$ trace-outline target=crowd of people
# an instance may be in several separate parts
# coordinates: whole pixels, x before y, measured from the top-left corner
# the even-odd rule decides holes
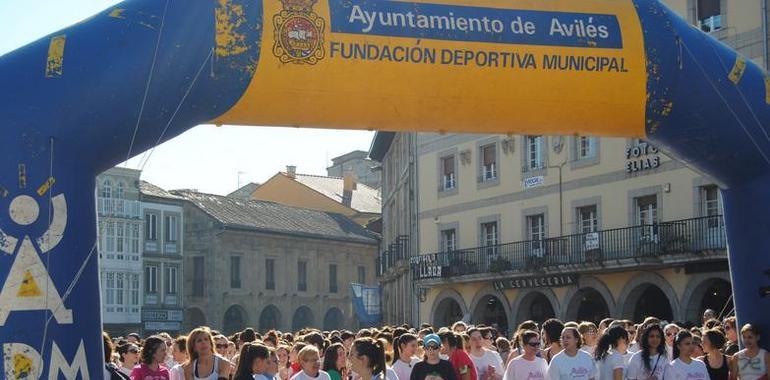
[[[557,319],[548,319],[541,324],[531,321],[521,322],[510,340],[491,326],[470,326],[463,322],[439,328],[425,324],[416,329],[406,325],[362,329],[357,332],[304,329],[295,333],[283,333],[273,330],[260,334],[249,328],[228,337],[206,327],[195,328],[188,335],[174,338],[167,334],[154,335],[142,340],[137,334],[116,338],[104,334],[105,358],[105,379],[126,380],[726,380],[767,380],[770,376],[770,353],[759,347],[760,332],[749,323],[738,329],[734,316],[719,322],[708,309],[702,326],[686,328],[650,316],[637,325],[627,320],[604,319],[597,325],[591,322],[563,322]],[[745,348],[739,351],[739,336]]]

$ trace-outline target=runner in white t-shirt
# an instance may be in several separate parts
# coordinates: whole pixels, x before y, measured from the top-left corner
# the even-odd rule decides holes
[[[525,331],[519,334],[521,341],[519,346],[523,349],[523,354],[511,360],[506,369],[503,380],[545,380],[548,366],[547,362],[542,358],[537,356],[540,346],[540,338],[538,332],[531,331]]]
[[[472,328],[468,330],[470,340],[471,350],[469,354],[476,368],[479,380],[501,380],[504,372],[502,359],[497,351],[488,350],[483,347],[483,339],[482,332],[476,328]]]
[[[626,377],[627,380],[662,380],[665,368],[668,362],[663,341],[664,331],[658,324],[651,324],[645,328],[640,339],[640,352],[634,353],[629,362]],[[645,364],[645,357],[648,357],[647,361]]]
[[[420,359],[415,356],[418,347],[417,336],[409,333],[405,333],[398,337],[398,338],[394,343],[394,359],[392,363],[392,368],[400,380],[409,380],[413,368],[416,363],[420,362]]]
[[[547,380],[596,380],[596,369],[594,361],[588,353],[580,350],[581,339],[578,330],[573,327],[569,327],[562,330],[561,340],[561,344],[564,350],[555,356],[551,361],[547,371]]]
[[[673,350],[674,360],[667,365],[664,375],[664,379],[677,380],[711,380],[704,362],[700,360],[691,358],[691,354],[693,350],[693,341],[691,333],[686,330],[681,330],[676,335],[673,346]]]
[[[599,380],[621,380],[625,379],[627,365],[626,354],[628,342],[628,333],[622,326],[616,325],[606,330],[604,335],[599,340],[594,357],[596,361]]]

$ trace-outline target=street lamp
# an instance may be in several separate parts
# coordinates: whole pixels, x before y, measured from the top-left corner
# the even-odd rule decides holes
[[[552,165],[545,168],[553,168],[558,169],[559,177],[559,182],[558,186],[559,192],[559,237],[565,236],[563,234],[563,182],[562,169],[564,165],[569,161],[566,160],[558,165]]]

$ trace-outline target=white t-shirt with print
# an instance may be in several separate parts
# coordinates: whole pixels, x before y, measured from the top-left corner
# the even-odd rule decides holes
[[[552,380],[587,380],[596,378],[596,368],[592,357],[584,351],[578,350],[575,356],[569,356],[564,350],[552,358],[547,371],[547,379]]]
[[[667,380],[711,380],[705,364],[703,361],[696,359],[692,359],[691,363],[688,364],[683,362],[679,357],[669,363],[666,367],[664,378]]]
[[[518,356],[509,362],[503,378],[503,380],[546,380],[545,377],[547,373],[548,365],[544,358],[536,357],[531,361],[525,359],[524,356]]]
[[[642,352],[641,351],[634,354],[631,358],[628,365],[626,378],[629,380],[644,380],[652,376],[656,377],[657,379],[662,380],[668,361],[665,356],[651,355],[649,359],[649,367],[652,371],[648,371],[643,362]]]
[[[486,374],[488,365],[494,367],[496,374],[502,377],[504,372],[502,360],[500,356],[496,351],[488,350],[484,350],[484,354],[479,357],[475,356],[472,352],[469,355],[475,366],[477,371],[478,379],[483,379]]]

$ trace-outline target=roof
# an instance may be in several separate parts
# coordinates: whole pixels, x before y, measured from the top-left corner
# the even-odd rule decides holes
[[[304,174],[296,174],[294,180],[310,188],[339,203],[342,203],[343,199],[344,181],[342,177],[333,177]],[[359,212],[381,214],[381,200],[379,191],[361,183],[357,183],[356,190],[353,189],[350,208]],[[288,178],[287,173],[280,173]]]
[[[259,231],[349,241],[354,241],[371,244],[377,244],[377,235],[367,230],[347,217],[339,214],[289,206],[267,201],[247,200],[186,190],[175,190],[174,194],[182,197],[207,214],[227,227],[248,229]]]
[[[141,194],[147,196],[151,196],[160,198],[177,199],[182,199],[182,198],[167,191],[153,184],[143,180],[139,181],[139,189]]]
[[[395,136],[395,132],[386,132],[378,131],[373,138],[369,153],[369,158],[376,161],[380,162],[384,159],[385,155],[389,149],[392,142]]]
[[[241,199],[250,199],[253,193],[260,185],[259,183],[250,182],[227,195],[229,197]]]
[[[362,150],[355,150],[340,156],[332,158],[333,165],[338,165],[347,161],[355,159],[367,159],[367,152]]]

